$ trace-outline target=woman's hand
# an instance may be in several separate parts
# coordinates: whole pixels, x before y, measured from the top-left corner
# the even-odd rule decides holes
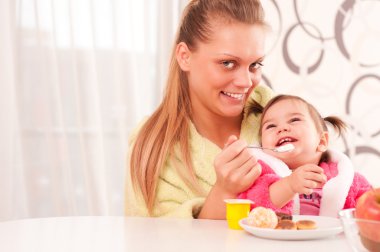
[[[304,194],[308,195],[312,193],[314,188],[320,188],[327,180],[326,175],[324,175],[322,168],[316,165],[312,164],[307,164],[302,166],[301,166],[294,170],[292,174],[288,178],[288,182],[290,187],[294,193]]]
[[[238,140],[236,136],[230,136],[222,152],[215,158],[214,165],[216,173],[216,183],[210,191],[198,216],[198,218],[214,219],[225,219],[226,213],[224,199],[231,198],[236,198],[238,194],[248,189],[254,182],[261,173],[261,166],[257,162],[256,158],[249,153],[247,149],[247,143],[242,140]]]
[[[214,164],[217,178],[214,187],[218,187],[220,191],[224,192],[226,195],[230,195],[229,197],[235,198],[240,193],[248,189],[261,174],[261,167],[256,158],[249,153],[247,148],[247,144],[244,140],[240,140],[235,136],[230,136],[223,150],[215,159]]]

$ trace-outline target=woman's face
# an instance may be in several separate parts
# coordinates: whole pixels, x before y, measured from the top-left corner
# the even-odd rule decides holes
[[[294,150],[290,152],[278,153],[266,150],[270,155],[275,156],[283,161],[292,169],[296,168],[303,164],[310,163],[318,164],[321,154],[322,146],[326,147],[327,144],[324,133],[318,131],[306,105],[301,101],[290,99],[285,99],[273,104],[267,111],[262,119],[262,129],[261,138],[262,146],[266,148],[275,148],[290,143],[294,145]]]
[[[187,73],[189,84],[190,96],[192,104],[193,115],[197,115],[201,114],[211,118],[215,116],[220,117],[240,117],[246,100],[253,89],[261,79],[261,71],[260,67],[264,56],[265,29],[258,25],[250,25],[237,22],[214,26],[213,31],[215,31],[208,42],[198,42],[196,50],[189,51],[188,66],[185,70]]]

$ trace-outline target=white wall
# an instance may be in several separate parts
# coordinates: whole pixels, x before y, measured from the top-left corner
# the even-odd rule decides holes
[[[308,100],[317,107],[323,116],[332,115],[340,116],[353,128],[344,139],[332,138],[331,145],[348,153],[353,160],[357,170],[364,174],[373,185],[380,186],[380,49],[380,1],[327,0],[277,1],[263,1],[267,20],[272,27],[267,48],[268,52],[263,71],[264,75],[264,81],[279,93],[289,93],[299,95]]]

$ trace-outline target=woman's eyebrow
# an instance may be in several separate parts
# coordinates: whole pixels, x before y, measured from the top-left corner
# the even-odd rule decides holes
[[[238,59],[240,59],[240,57],[234,55],[229,53],[219,53],[216,55],[221,56],[225,56],[232,57]]]
[[[263,61],[265,58],[265,56],[263,56],[261,57],[255,61],[255,63],[258,62]]]
[[[231,57],[236,59],[241,60],[241,58],[237,56],[230,53],[220,53],[217,55],[221,55]],[[265,56],[263,56],[259,58],[252,63],[255,63],[260,62],[264,60],[265,58]]]

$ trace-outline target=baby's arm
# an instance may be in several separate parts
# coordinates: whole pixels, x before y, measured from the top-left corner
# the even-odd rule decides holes
[[[248,199],[253,200],[256,206],[261,206],[272,209],[277,212],[278,211],[285,213],[291,214],[293,207],[293,201],[288,202],[288,203],[281,207],[276,207],[272,202],[270,198],[270,193],[269,191],[270,185],[281,179],[281,177],[274,172],[265,162],[259,160],[258,162],[261,164],[262,170],[260,177],[256,179],[256,180],[249,189],[244,192],[240,193],[238,197],[240,199]]]
[[[326,182],[326,177],[323,173],[323,169],[316,165],[312,164],[308,164],[299,167],[294,170],[292,174],[279,180],[271,185],[269,188],[270,199],[275,206],[280,208],[292,200],[296,193],[310,195],[314,189],[319,187]]]

